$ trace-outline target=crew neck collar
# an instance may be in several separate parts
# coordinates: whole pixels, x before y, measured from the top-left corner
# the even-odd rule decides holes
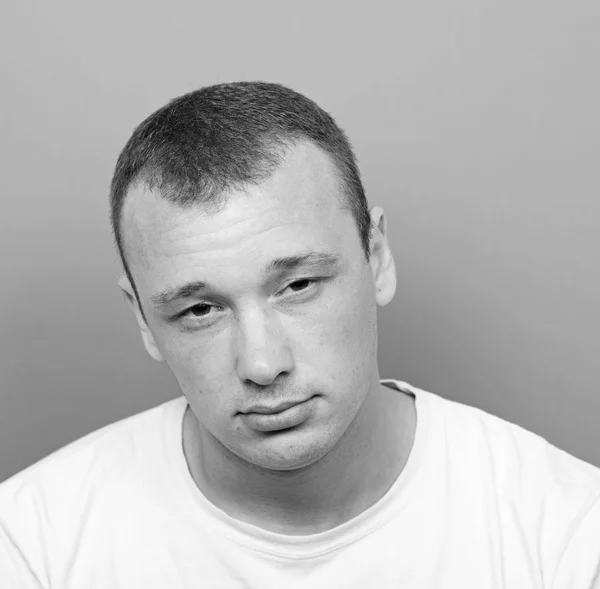
[[[404,468],[389,490],[372,506],[347,522],[323,532],[306,535],[289,535],[273,532],[232,517],[209,501],[196,484],[190,472],[183,450],[183,419],[188,403],[182,395],[173,406],[173,412],[169,417],[167,437],[173,475],[174,492],[188,516],[197,520],[199,524],[212,530],[215,534],[227,536],[233,541],[258,551],[281,557],[299,559],[315,557],[349,544],[383,526],[408,504],[418,488],[418,475],[426,451],[429,414],[427,394],[403,381],[385,378],[380,384],[414,396],[417,420],[412,448]]]

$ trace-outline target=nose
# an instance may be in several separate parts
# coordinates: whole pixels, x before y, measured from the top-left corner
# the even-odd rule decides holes
[[[238,321],[238,328],[236,336],[236,367],[239,378],[244,382],[252,382],[261,386],[269,386],[280,374],[289,374],[293,368],[293,359],[291,351],[281,325],[277,318],[264,309],[257,308],[247,311]]]

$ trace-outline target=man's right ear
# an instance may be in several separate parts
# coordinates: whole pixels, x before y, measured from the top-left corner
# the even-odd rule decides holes
[[[118,280],[118,285],[121,289],[123,293],[128,306],[136,318],[141,334],[144,345],[147,351],[152,358],[158,361],[163,361],[163,358],[155,342],[154,338],[142,313],[132,285],[126,274],[122,274]]]

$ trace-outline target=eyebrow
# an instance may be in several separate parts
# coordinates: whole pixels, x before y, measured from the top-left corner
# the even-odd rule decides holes
[[[284,257],[275,259],[270,262],[263,271],[264,276],[275,273],[289,272],[301,268],[305,269],[324,270],[332,271],[340,267],[341,263],[341,258],[338,254],[316,252],[312,252],[303,255]],[[178,300],[188,298],[204,290],[211,289],[207,283],[200,281],[193,281],[177,287],[169,287],[153,295],[151,299],[154,305],[160,307],[167,306]]]

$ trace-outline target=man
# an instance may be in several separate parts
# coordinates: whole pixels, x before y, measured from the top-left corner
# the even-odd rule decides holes
[[[211,86],[178,98],[138,126],[119,157],[111,189],[112,222],[125,273],[119,283],[136,318],[148,354],[170,366],[184,396],[84,437],[9,480],[0,487],[0,586],[14,588],[306,588],[587,588],[600,586],[600,470],[563,453],[535,435],[475,409],[453,403],[400,381],[379,381],[376,312],[394,296],[396,280],[384,213],[378,206],[369,211],[349,141],[330,116],[311,101],[279,84],[236,83]]]

